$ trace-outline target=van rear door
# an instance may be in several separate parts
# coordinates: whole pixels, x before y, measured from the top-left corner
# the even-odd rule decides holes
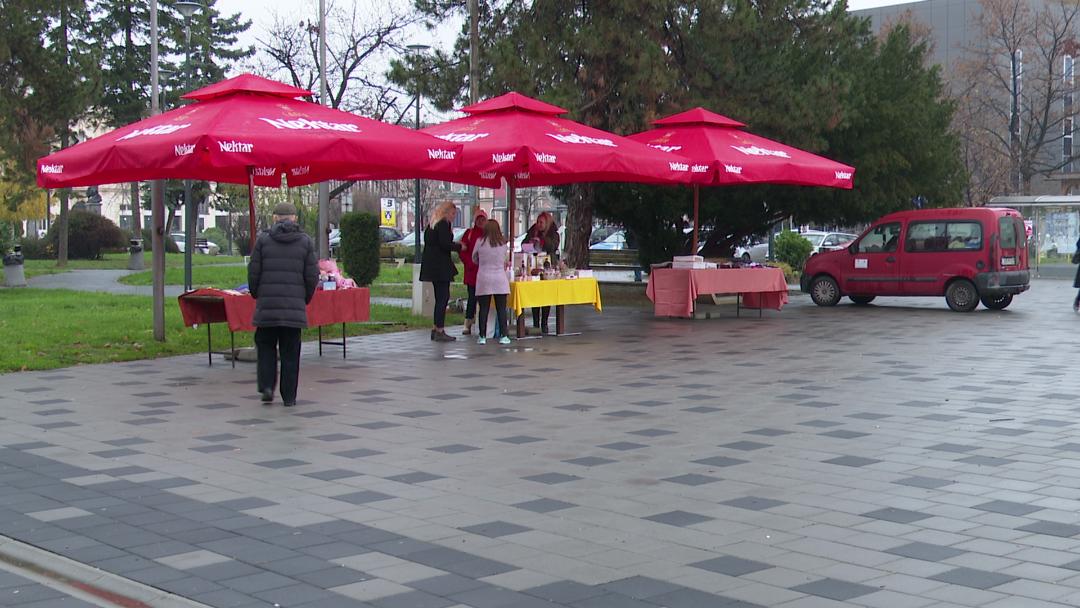
[[[999,271],[1013,271],[1027,268],[1026,231],[1020,218],[1012,215],[1003,215],[998,218],[999,235],[995,258],[992,262],[992,269]]]

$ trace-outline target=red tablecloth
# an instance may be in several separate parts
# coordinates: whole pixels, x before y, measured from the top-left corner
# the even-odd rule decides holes
[[[694,303],[699,294],[742,294],[743,306],[750,308],[771,308],[779,310],[788,302],[788,288],[782,271],[777,268],[760,268],[710,269],[689,269],[655,268],[650,272],[646,294],[654,304],[654,315],[661,316],[693,317]]]
[[[185,325],[190,326],[202,323],[227,322],[231,331],[255,331],[252,323],[256,302],[249,294],[233,294],[216,289],[198,289],[177,297]],[[317,290],[312,300],[307,306],[308,327],[314,327],[341,323],[369,321],[370,316],[370,293],[368,288],[355,288],[338,290]]]

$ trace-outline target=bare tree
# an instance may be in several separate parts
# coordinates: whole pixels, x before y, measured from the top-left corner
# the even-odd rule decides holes
[[[1009,188],[1015,193],[1030,194],[1032,178],[1070,169],[1077,156],[1072,145],[1074,123],[1079,105],[1074,102],[1073,62],[1077,54],[1076,28],[1080,4],[1052,0],[1034,9],[1027,0],[981,0],[982,12],[975,18],[982,35],[977,44],[969,49],[969,57],[956,66],[967,121],[959,124],[969,132],[962,134],[973,145],[986,146],[987,156],[971,166],[987,172],[975,178],[976,183],[994,184],[1001,163],[994,156],[1007,160]]]
[[[390,56],[404,54],[406,29],[421,21],[415,12],[389,7],[381,14],[362,13],[356,2],[348,7],[332,6],[328,9],[327,28],[327,74],[330,106],[381,119],[390,109],[398,106],[402,96],[385,78]],[[305,20],[294,14],[275,14],[273,24],[266,36],[258,40],[262,52],[268,59],[262,69],[275,77],[284,73],[295,86],[317,91],[319,75],[318,52],[318,17],[314,14]]]

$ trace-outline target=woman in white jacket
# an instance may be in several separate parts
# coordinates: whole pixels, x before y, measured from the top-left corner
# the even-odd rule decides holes
[[[479,328],[478,344],[485,344],[487,324],[491,300],[494,296],[500,340],[500,344],[509,344],[505,315],[508,295],[510,291],[508,272],[509,268],[509,252],[506,240],[497,221],[489,219],[484,226],[484,236],[475,244],[471,256],[477,264],[476,293],[479,306],[478,322]]]

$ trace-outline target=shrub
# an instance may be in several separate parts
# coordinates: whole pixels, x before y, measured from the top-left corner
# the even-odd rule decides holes
[[[784,231],[775,237],[774,242],[775,257],[779,261],[789,265],[792,269],[801,270],[813,249],[812,243],[797,233],[789,231]]]
[[[79,210],[72,210],[68,216],[68,259],[100,259],[104,251],[122,248],[126,245],[123,231],[109,219],[93,213]],[[57,252],[59,238],[58,223],[54,223],[50,228],[46,238],[50,243]]]
[[[33,237],[23,237],[20,242],[25,259],[41,260],[46,259],[55,259],[56,255],[48,239],[44,239]]]
[[[379,230],[379,217],[375,214],[359,212],[353,212],[341,216],[341,233],[340,256],[345,272],[360,285],[370,285],[378,275],[380,267],[379,252],[380,245]]]

